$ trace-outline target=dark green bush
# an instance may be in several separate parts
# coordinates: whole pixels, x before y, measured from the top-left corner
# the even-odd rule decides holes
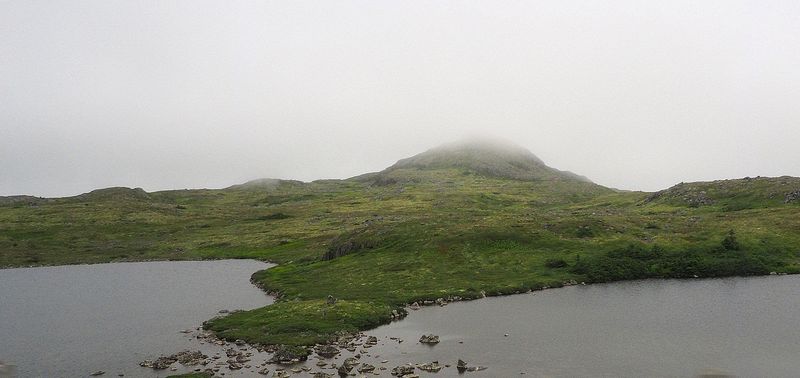
[[[290,216],[286,214],[279,212],[259,217],[258,219],[261,220],[278,220],[290,218]]]
[[[562,259],[558,258],[559,259],[550,259],[546,260],[545,265],[546,267],[551,268],[562,268],[567,266],[568,265],[566,261]]]
[[[721,244],[724,249],[730,251],[736,251],[741,249],[741,246],[736,237],[735,231],[730,229],[724,239],[722,240]]]

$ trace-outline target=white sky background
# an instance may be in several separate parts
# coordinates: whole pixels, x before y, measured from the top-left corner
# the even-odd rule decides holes
[[[0,195],[25,194],[62,197],[108,186],[142,187],[147,190],[226,186],[261,177],[301,179],[344,178],[385,168],[401,158],[477,133],[508,139],[526,147],[551,166],[585,175],[601,185],[634,190],[659,190],[679,182],[755,176],[800,175],[800,1],[782,1],[402,1],[56,1],[0,0]]]

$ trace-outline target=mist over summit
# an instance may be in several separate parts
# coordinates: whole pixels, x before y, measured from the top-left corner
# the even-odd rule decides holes
[[[442,169],[461,169],[467,172],[494,177],[528,181],[574,181],[591,182],[588,178],[566,171],[562,171],[548,166],[532,152],[521,146],[508,141],[486,138],[475,138],[444,144],[413,156],[400,160],[378,174],[385,175],[395,171],[413,169],[425,170]]]

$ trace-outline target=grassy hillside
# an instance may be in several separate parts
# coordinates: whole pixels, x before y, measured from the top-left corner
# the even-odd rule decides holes
[[[260,180],[221,190],[187,190],[146,193],[140,189],[110,188],[60,200],[20,197],[0,202],[0,266],[17,266],[159,259],[253,258],[278,262],[280,266],[254,274],[254,280],[268,290],[281,293],[281,301],[266,308],[232,314],[206,324],[224,337],[264,343],[305,344],[327,340],[338,332],[364,329],[390,321],[392,311],[416,300],[506,294],[562,284],[570,280],[592,282],[655,277],[698,277],[800,272],[800,195],[800,179],[787,177],[734,180],[679,185],[658,193],[617,192],[550,168],[536,158],[515,152],[531,165],[511,164],[501,152],[480,150],[476,153],[462,150],[424,156],[425,164],[404,162],[382,172],[352,179],[311,182]],[[530,175],[505,174],[508,165],[529,171]],[[326,303],[328,294],[339,299],[333,306]]]

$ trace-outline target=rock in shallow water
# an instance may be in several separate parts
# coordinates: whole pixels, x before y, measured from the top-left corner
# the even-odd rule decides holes
[[[427,344],[436,344],[440,342],[439,340],[439,336],[431,334],[427,335],[422,335],[419,340],[420,343]]]
[[[415,370],[413,366],[409,365],[400,365],[402,366],[397,366],[392,369],[391,373],[393,376],[404,377],[404,376],[409,374],[413,374]]]
[[[324,345],[316,348],[315,351],[317,354],[325,358],[332,358],[341,352],[335,347],[331,345]]]
[[[422,370],[427,372],[436,373],[440,371],[444,367],[440,365],[439,366],[438,361],[433,361],[433,362],[425,364],[419,365],[416,367]]]

